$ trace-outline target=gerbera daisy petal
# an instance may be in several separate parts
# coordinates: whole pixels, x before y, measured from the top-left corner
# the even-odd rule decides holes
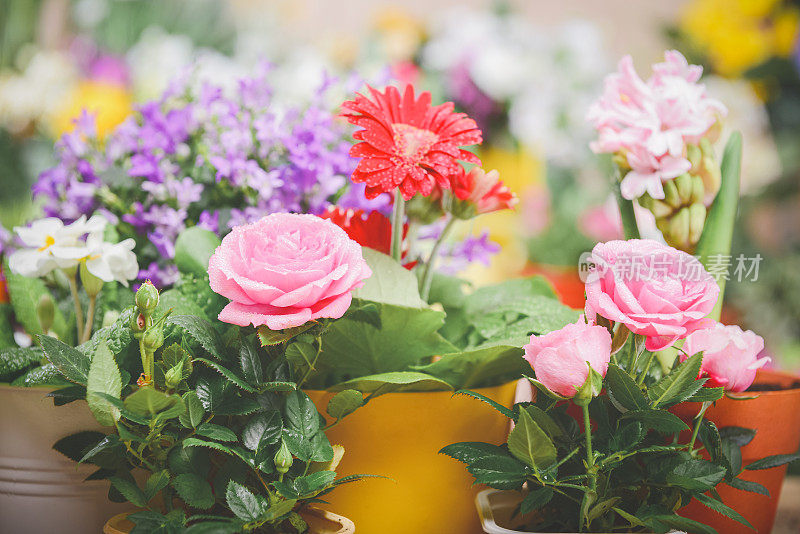
[[[354,182],[366,182],[369,199],[382,192],[390,193],[398,186],[404,198],[408,199],[418,192],[426,196],[432,193],[434,182],[445,188],[450,188],[449,176],[462,169],[458,159],[464,159],[462,147],[480,143],[482,136],[474,121],[462,113],[455,113],[452,102],[431,106],[431,93],[425,92],[416,97],[412,86],[408,85],[401,92],[395,87],[387,87],[383,92],[368,86],[370,98],[358,93],[353,100],[343,103],[343,117],[360,128],[352,137],[360,142],[351,149],[350,156],[363,158],[351,176]],[[467,161],[474,162],[478,159],[470,154]]]

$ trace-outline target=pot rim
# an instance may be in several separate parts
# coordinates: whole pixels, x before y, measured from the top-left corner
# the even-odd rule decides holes
[[[458,390],[432,390],[428,391],[394,391],[380,395],[380,397],[395,395],[412,395],[448,393],[452,396],[455,396]],[[514,380],[491,386],[463,388],[472,391],[482,391],[493,390],[509,386],[511,384],[516,384],[519,379],[512,379]],[[307,388],[303,387],[301,391],[322,394],[334,394],[338,392],[328,389]]]

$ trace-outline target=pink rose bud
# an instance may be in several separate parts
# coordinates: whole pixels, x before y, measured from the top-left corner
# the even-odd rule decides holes
[[[242,326],[250,324],[276,330],[299,326],[313,319],[342,317],[351,304],[351,291],[363,285],[363,281],[372,274],[363,257],[360,245],[348,237],[344,230],[329,221],[313,215],[301,214],[276,213],[267,216],[253,223],[236,227],[223,240],[210,259],[208,270],[211,288],[232,301],[218,315],[221,321]]]
[[[712,325],[714,320],[706,318],[717,302],[720,289],[714,279],[697,259],[686,253],[652,240],[629,240],[600,243],[595,246],[589,261],[594,264],[586,279],[586,316],[591,322],[599,315],[609,320],[625,324],[631,332],[646,336],[646,348],[651,351],[662,350],[696,330]]]
[[[747,390],[755,379],[757,370],[772,360],[768,357],[758,358],[759,353],[764,349],[764,339],[750,330],[744,331],[739,326],[717,323],[709,328],[698,330],[687,336],[683,349],[689,356],[703,351],[701,375],[709,378],[705,385],[709,387],[722,387],[731,392],[741,392]],[[688,356],[681,356],[684,361]]]
[[[586,382],[591,368],[604,378],[610,361],[612,339],[607,329],[601,326],[586,323],[582,316],[576,323],[567,325],[559,330],[539,336],[532,336],[529,344],[524,346],[525,356],[535,371],[537,380],[551,391],[565,397],[573,397]]]

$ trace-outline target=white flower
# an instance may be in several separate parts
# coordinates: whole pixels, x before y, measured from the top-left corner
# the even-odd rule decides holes
[[[87,245],[91,252],[86,258],[86,269],[93,275],[105,282],[117,281],[128,287],[128,281],[136,278],[139,269],[136,255],[133,251],[136,242],[130,238],[115,244],[103,241],[101,236],[94,234],[90,234],[87,240]]]
[[[87,235],[101,236],[107,223],[106,219],[99,215],[94,215],[89,219],[83,216],[67,226],[58,218],[46,218],[35,221],[28,227],[15,227],[14,230],[26,248],[14,252],[9,259],[9,267],[13,272],[28,277],[41,277],[56,269],[65,269],[76,267],[82,259],[86,258],[91,251],[83,237]]]

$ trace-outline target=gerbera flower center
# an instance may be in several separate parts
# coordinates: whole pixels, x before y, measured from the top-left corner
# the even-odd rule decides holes
[[[439,136],[430,130],[422,129],[406,124],[393,124],[392,126],[394,137],[394,141],[397,148],[398,155],[416,164],[420,162],[424,156],[439,139]]]

